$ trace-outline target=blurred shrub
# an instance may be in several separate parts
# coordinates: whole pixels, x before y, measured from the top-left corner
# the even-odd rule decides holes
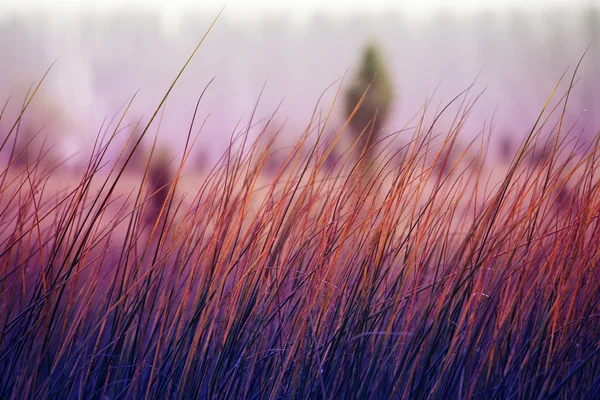
[[[150,164],[148,171],[147,191],[149,198],[147,206],[147,221],[150,223],[155,223],[159,216],[164,204],[168,201],[168,196],[170,188],[174,180],[175,171],[173,169],[171,152],[167,149],[162,147],[157,147],[151,157]]]
[[[389,114],[394,97],[389,75],[379,48],[373,41],[364,50],[359,71],[353,83],[349,88],[346,94],[345,103],[347,116],[349,117],[363,96],[365,96],[362,103],[350,122],[352,129],[358,140],[358,151],[370,148],[374,142]]]
[[[27,164],[31,165],[36,163],[47,168],[53,168],[66,159],[65,155],[69,142],[68,134],[72,128],[72,122],[59,97],[41,88],[35,95],[16,126],[10,135],[7,145],[11,150],[11,158],[13,167],[22,168]],[[27,84],[25,80],[18,80],[12,85],[8,107],[9,112],[16,119],[32,94],[31,83]],[[2,130],[2,136],[8,135],[12,128],[12,124],[6,124]],[[15,99],[26,96],[19,102]]]

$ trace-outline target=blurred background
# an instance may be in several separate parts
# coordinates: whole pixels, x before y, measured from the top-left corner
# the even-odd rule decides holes
[[[196,149],[197,158],[214,161],[223,151],[236,127],[246,125],[264,85],[254,120],[258,123],[277,109],[278,125],[283,125],[281,146],[298,138],[309,121],[320,95],[348,71],[348,83],[356,73],[365,44],[375,42],[381,48],[395,96],[384,128],[390,132],[405,127],[428,99],[433,111],[475,82],[471,95],[485,91],[472,112],[463,134],[475,136],[485,127],[498,137],[523,138],[564,71],[571,72],[589,45],[568,110],[569,122],[579,121],[575,133],[586,139],[594,136],[600,125],[600,9],[598,1],[577,0],[511,1],[391,1],[379,0],[359,1],[325,0],[317,1],[229,0],[221,17],[169,98],[160,130],[160,144],[177,149],[183,145],[197,98],[211,78],[216,77],[202,102],[199,120],[206,120]],[[60,138],[62,155],[88,147],[105,122],[122,112],[124,103],[138,92],[126,123],[149,117],[192,50],[223,6],[224,1],[0,0],[0,102],[10,101],[0,125],[0,135],[7,134],[31,84],[38,81],[52,63],[56,62],[27,116],[31,123]],[[332,118],[331,130],[341,126],[346,117],[343,107],[337,107]],[[321,104],[326,112],[335,94],[335,87],[326,91]],[[440,133],[453,115],[438,124]]]

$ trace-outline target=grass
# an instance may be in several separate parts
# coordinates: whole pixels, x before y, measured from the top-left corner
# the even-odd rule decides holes
[[[169,164],[170,172],[155,180],[154,148],[147,156],[147,168],[134,186],[123,172],[138,146],[126,144],[117,161],[106,160],[124,117],[109,135],[99,135],[86,168],[77,183],[56,191],[52,186],[53,171],[38,152],[24,168],[7,163],[1,174],[0,207],[0,399],[318,398],[594,398],[600,388],[600,327],[598,137],[586,149],[570,145],[571,131],[562,124],[568,95],[546,106],[508,168],[494,184],[484,166],[486,135],[482,134],[463,152],[452,147],[473,104],[464,93],[452,102],[460,106],[454,124],[448,127],[440,150],[435,150],[434,122],[427,124],[425,106],[404,146],[397,150],[380,140],[377,166],[367,166],[348,151],[332,167],[324,168],[337,139],[346,134],[344,126],[327,140],[327,118],[316,114],[273,178],[265,179],[261,173],[274,142],[267,125],[259,141],[250,143],[249,126],[238,130],[219,163],[190,191],[183,188],[182,168],[193,147],[198,123],[192,120],[185,149]],[[541,147],[552,149],[542,160],[528,156]],[[319,137],[308,153],[304,151],[309,134]],[[164,99],[141,135],[146,135],[162,107]],[[3,144],[2,153],[17,157]],[[11,135],[19,135],[16,122]]]

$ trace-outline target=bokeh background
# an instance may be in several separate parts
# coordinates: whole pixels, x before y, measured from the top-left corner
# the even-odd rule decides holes
[[[237,126],[246,124],[262,90],[255,118],[257,126],[279,106],[278,122],[284,124],[282,142],[295,140],[308,123],[321,93],[348,71],[348,80],[353,76],[364,45],[373,40],[379,43],[390,71],[396,97],[386,129],[391,131],[405,127],[428,99],[435,110],[473,83],[472,96],[484,91],[463,130],[467,138],[491,127],[494,137],[510,137],[517,142],[526,134],[563,72],[571,72],[589,45],[566,116],[570,122],[579,121],[573,134],[590,139],[600,127],[600,7],[597,1],[387,1],[229,1],[216,25],[170,97],[161,127],[160,145],[181,147],[189,126],[196,99],[210,79],[216,77],[203,100],[199,118],[207,119],[196,150],[197,157],[214,161],[224,149]],[[223,6],[221,1],[84,1],[2,0],[0,8],[0,101],[11,100],[0,123],[0,135],[6,135],[31,83],[38,81],[50,65],[56,61],[27,117],[59,139],[63,154],[90,147],[91,140],[137,91],[137,96],[127,121],[132,123],[151,114],[187,57]],[[346,116],[338,106],[333,116],[331,130],[341,125]],[[326,91],[321,104],[326,111],[335,93],[335,88]],[[443,132],[444,120],[440,121],[439,130]]]

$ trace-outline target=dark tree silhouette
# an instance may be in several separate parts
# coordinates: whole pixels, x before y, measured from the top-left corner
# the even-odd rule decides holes
[[[361,65],[355,80],[346,93],[346,112],[349,117],[364,94],[364,99],[350,123],[354,134],[358,136],[358,152],[366,148],[368,166],[373,161],[369,151],[389,114],[393,100],[393,91],[388,72],[379,49],[375,43],[370,43],[364,50]]]

